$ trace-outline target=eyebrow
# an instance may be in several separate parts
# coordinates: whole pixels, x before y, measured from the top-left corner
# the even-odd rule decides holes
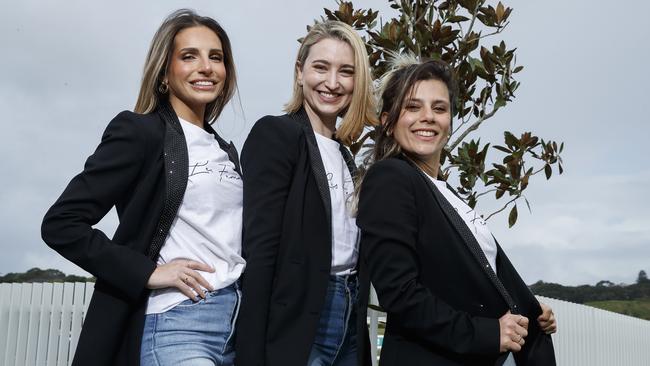
[[[311,62],[312,64],[315,63],[322,63],[327,65],[331,65],[332,64],[328,61],[323,59],[316,59]],[[340,68],[347,67],[354,69],[354,65],[348,64],[344,64],[340,66],[342,67]]]
[[[425,104],[423,103],[425,102],[418,98],[407,98],[404,103],[415,102],[421,103]],[[433,101],[434,105],[436,103],[440,103],[449,104],[449,101],[448,101],[444,99],[437,99]]]
[[[192,47],[187,47],[189,48],[184,48],[178,51],[181,52],[196,52],[200,51],[196,48]],[[210,52],[214,52],[223,53],[223,50],[219,48],[213,48],[215,49],[211,49]]]

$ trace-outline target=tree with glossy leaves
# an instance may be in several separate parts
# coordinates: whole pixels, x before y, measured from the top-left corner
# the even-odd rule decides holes
[[[475,207],[479,199],[490,194],[503,203],[501,208],[487,215],[486,219],[509,208],[509,227],[513,226],[518,218],[517,201],[523,200],[530,211],[530,205],[524,193],[532,177],[542,172],[550,180],[555,166],[560,175],[563,171],[560,154],[565,144],[543,139],[528,131],[517,136],[506,130],[502,144],[481,143],[480,138],[471,138],[477,129],[513,100],[520,84],[515,77],[524,67],[516,64],[516,49],[508,47],[505,42],[493,39],[507,28],[513,10],[502,3],[491,4],[486,0],[389,0],[390,6],[398,12],[397,16],[386,21],[378,20],[379,13],[370,9],[355,9],[353,3],[338,0],[338,9],[324,9],[325,14],[322,19],[343,21],[359,31],[365,40],[374,77],[378,78],[387,70],[391,55],[409,52],[423,59],[441,59],[453,67],[458,83],[458,98],[452,136],[441,159],[441,177],[446,180],[454,169],[458,178],[456,190],[471,207]],[[351,147],[355,156],[359,151],[372,145],[377,129],[369,125],[364,134]],[[486,168],[488,152],[500,154]]]

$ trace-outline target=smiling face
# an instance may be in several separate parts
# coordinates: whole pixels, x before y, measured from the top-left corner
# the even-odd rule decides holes
[[[395,139],[404,152],[432,167],[437,171],[442,150],[447,142],[451,123],[451,112],[449,92],[445,83],[439,80],[430,79],[418,81],[406,95],[399,118],[392,131]],[[386,122],[387,112],[382,117],[382,121]]]
[[[178,116],[188,121],[202,124],[206,105],[216,99],[222,91],[226,75],[226,71],[223,59],[222,43],[218,36],[210,29],[204,26],[196,26],[181,30],[174,38],[174,47],[166,77],[170,93],[170,103]]]
[[[338,39],[325,38],[311,46],[307,57],[302,65],[298,65],[298,83],[301,84],[304,97],[304,105],[311,120],[316,118],[322,123],[333,128],[337,117],[350,103],[354,87],[354,75],[355,69],[353,48],[347,43]]]

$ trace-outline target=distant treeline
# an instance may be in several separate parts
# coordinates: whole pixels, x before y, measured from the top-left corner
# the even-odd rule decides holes
[[[534,294],[577,303],[585,303],[597,301],[650,299],[650,281],[647,276],[645,271],[640,271],[637,280],[635,284],[615,284],[609,281],[600,281],[596,285],[566,286],[560,284],[538,281],[529,287]],[[23,273],[9,273],[0,277],[0,283],[65,282],[94,282],[96,278],[71,275],[67,275],[60,271],[55,269],[47,269],[33,268]]]
[[[629,300],[646,299],[650,298],[650,281],[647,276],[646,271],[640,271],[635,284],[615,284],[606,280],[598,282],[596,285],[566,286],[554,283],[546,283],[542,281],[538,281],[529,287],[534,294],[577,303],[585,303],[597,301],[624,300]]]
[[[60,271],[55,269],[47,269],[33,268],[23,273],[9,273],[3,276],[0,276],[0,283],[21,283],[25,282],[29,283],[38,282],[95,282],[95,277],[86,277],[74,275],[67,275]]]

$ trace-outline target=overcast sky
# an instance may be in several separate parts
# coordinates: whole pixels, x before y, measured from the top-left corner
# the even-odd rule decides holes
[[[132,110],[137,95],[143,62],[151,37],[165,16],[179,7],[189,7],[217,19],[228,32],[233,45],[238,73],[241,104],[228,107],[218,122],[217,131],[240,147],[254,122],[263,115],[278,114],[289,96],[298,38],[305,34],[305,26],[321,15],[323,7],[336,7],[334,0],[250,1],[114,1],[108,2],[20,0],[6,3],[0,15],[0,36],[3,56],[0,60],[0,109],[3,113],[0,169],[4,188],[0,192],[0,274],[24,271],[32,267],[55,268],[71,273],[85,273],[47,247],[40,238],[40,224],[44,214],[98,143],[102,132],[109,120],[121,110]],[[471,137],[500,143],[503,129],[517,134],[530,130],[544,138],[564,141],[565,174],[547,181],[539,175],[533,179],[527,196],[532,205],[532,215],[520,206],[518,224],[508,230],[506,214],[490,219],[489,226],[528,284],[540,280],[571,285],[593,284],[602,279],[632,284],[641,268],[650,271],[650,220],[649,207],[650,165],[645,152],[650,134],[647,113],[650,79],[646,63],[650,58],[650,28],[646,19],[650,4],[640,0],[617,5],[622,14],[588,0],[535,2],[518,0],[506,2],[514,9],[508,29],[501,36],[509,46],[516,46],[518,64],[525,65],[516,99]],[[376,5],[385,19],[393,14],[386,1],[354,1],[357,7]],[[111,235],[117,221],[112,213],[99,226]],[[487,203],[479,209],[488,212],[496,206]]]

